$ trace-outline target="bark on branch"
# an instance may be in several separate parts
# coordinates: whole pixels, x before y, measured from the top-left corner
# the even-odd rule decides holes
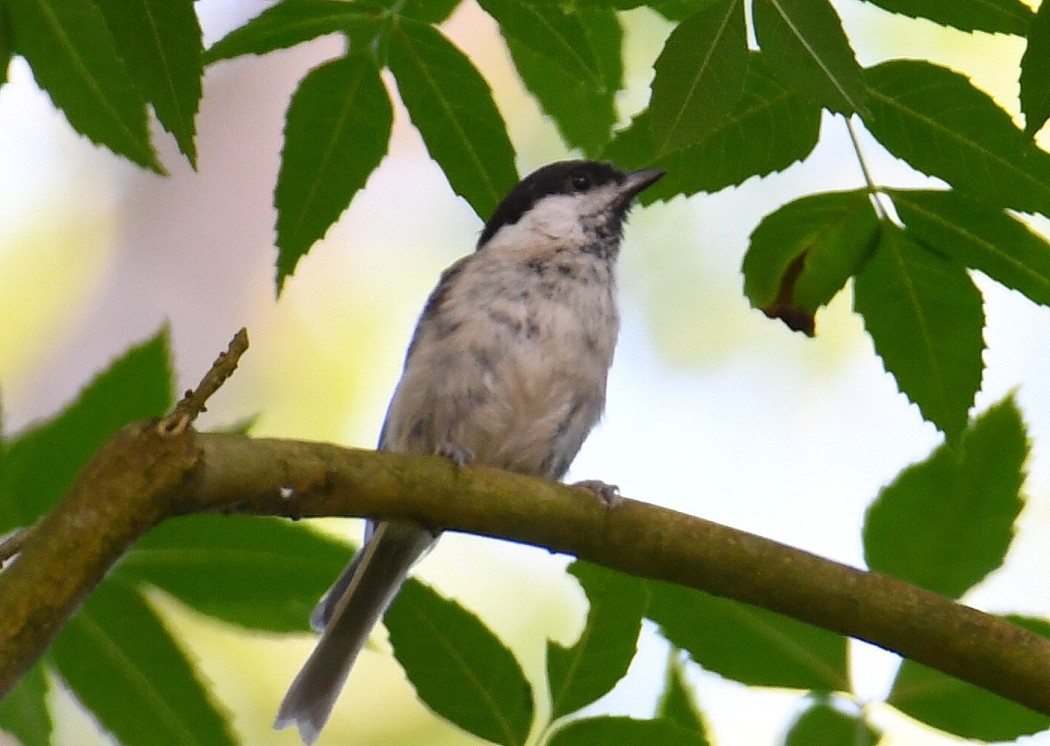
[[[815,625],[876,644],[1050,715],[1050,641],[997,618],[881,574],[865,572],[716,523],[625,498],[612,509],[584,490],[479,466],[457,467],[443,459],[345,448],[314,442],[256,439],[236,435],[196,433],[191,427],[171,429],[162,421],[141,423],[125,429],[97,453],[76,480],[63,503],[22,538],[20,553],[0,576],[0,698],[43,652],[78,606],[135,539],[165,518],[200,512],[232,512],[293,517],[332,516],[408,517],[426,524],[545,547],[641,577],[668,581],[767,608]]]

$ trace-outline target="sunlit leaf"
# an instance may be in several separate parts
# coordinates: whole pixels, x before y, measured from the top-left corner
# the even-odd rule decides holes
[[[113,572],[114,576],[133,583],[145,583],[156,586],[199,612],[247,628],[279,632],[306,631],[311,609],[351,556],[349,546],[287,521],[259,517],[199,515],[167,520],[140,539]]]
[[[760,48],[767,57],[775,74],[831,111],[846,114],[866,111],[864,78],[837,13],[828,0],[753,0],[753,11],[755,31]]]
[[[823,691],[842,691],[850,689],[845,637],[756,607],[670,584],[652,582],[650,586],[650,602],[647,616],[659,626],[661,633],[676,646],[688,651],[693,660],[709,670],[746,684]]]
[[[708,742],[701,734],[683,728],[668,720],[644,720],[614,716],[575,719],[557,730],[547,742],[549,746],[592,746],[596,744],[615,744],[619,746],[707,746]]]
[[[719,0],[708,4],[686,19],[673,30],[654,66],[655,71],[650,106],[650,124],[655,152],[657,156],[701,142],[727,119],[743,92],[749,57],[747,45],[743,0]]]
[[[174,137],[181,151],[192,165],[196,167],[195,119],[201,94],[202,60],[201,31],[192,0],[96,0],[104,15],[118,51],[138,89],[152,106],[160,122]]]
[[[8,81],[8,71],[10,63],[14,53],[11,24],[5,5],[0,5],[0,86],[2,86]]]
[[[210,700],[206,687],[168,631],[137,592],[117,582],[109,581],[99,586],[54,642],[44,659],[55,667],[67,685],[104,728],[115,736],[123,746],[154,746],[158,744],[207,744],[217,746],[236,743],[225,716]]]
[[[494,103],[489,86],[467,57],[430,25],[404,20],[392,31],[388,62],[396,80],[401,97],[432,158],[439,163],[454,191],[465,199],[480,217],[487,220],[505,193],[518,181],[513,149],[502,118]]]
[[[657,704],[656,715],[658,719],[669,721],[686,730],[699,734],[706,745],[710,743],[707,733],[707,726],[697,704],[695,692],[685,677],[684,665],[679,659],[679,650],[673,649],[670,656],[663,690]]]
[[[956,599],[1002,564],[1014,537],[1016,520],[1025,502],[1021,493],[1029,445],[1023,421],[1012,396],[1007,398],[980,415],[953,445],[942,444],[926,460],[908,467],[882,491],[867,512],[863,532],[866,563],[870,568]]]
[[[278,247],[277,281],[279,289],[302,257],[348,206],[355,193],[360,190],[387,151],[393,117],[391,103],[373,60],[365,54],[353,54],[328,62],[314,69],[304,78],[289,105],[285,130],[285,142],[274,200],[278,211],[276,230]]]
[[[1019,82],[1021,108],[1025,115],[1025,134],[1032,137],[1039,131],[1050,116],[1050,4],[1041,3],[1027,31],[1027,46],[1021,60],[1021,70]]]
[[[878,248],[856,276],[854,286],[854,304],[886,368],[895,378],[901,391],[918,405],[924,417],[932,422],[952,440],[965,428],[969,410],[981,381],[984,319],[981,295],[962,264],[934,253],[889,224],[884,224]]]
[[[371,28],[378,29],[381,22],[372,8],[339,0],[284,0],[265,10],[243,25],[233,30],[209,48],[203,56],[206,64],[247,54],[261,55],[276,50],[293,46],[326,34]]]
[[[790,726],[783,746],[875,746],[881,735],[860,716],[847,714],[823,702],[814,702]]]
[[[765,175],[783,169],[808,155],[817,143],[821,116],[819,107],[803,95],[786,87],[774,79],[761,54],[752,54],[743,94],[730,116],[702,142],[690,148],[657,159],[650,131],[651,112],[647,111],[636,117],[629,127],[618,134],[602,155],[624,167],[661,166],[667,170],[666,176],[640,195],[640,201],[646,204],[675,196],[715,191],[744,182],[748,177]]]
[[[1026,33],[1032,14],[1031,10],[1022,0],[944,0],[933,2],[929,0],[866,0],[886,10],[915,18],[925,18],[941,25],[954,27],[966,31],[981,31],[1022,35]]]
[[[987,275],[1005,286],[1019,291],[1036,303],[1050,306],[1050,244],[1045,237],[1031,230],[1021,221],[1000,208],[952,191],[890,190],[893,202],[909,233],[937,251]]]
[[[43,663],[38,661],[0,701],[0,731],[4,731],[16,737],[20,746],[50,746],[53,742],[53,725],[48,706],[48,688]]]
[[[410,580],[405,585],[384,618],[396,656],[421,700],[436,713],[465,730],[487,740],[507,746],[525,744],[534,716],[532,690],[518,662],[505,644],[472,613],[453,601],[444,598],[417,581]]]
[[[635,654],[647,597],[646,585],[639,579],[577,560],[568,571],[578,579],[588,599],[589,609],[584,629],[576,643],[568,647],[549,641],[547,648],[547,668],[552,704],[552,717],[557,718],[580,709],[607,693],[625,674]]]
[[[14,50],[29,62],[38,85],[50,95],[55,104],[66,116],[73,128],[90,139],[139,165],[158,172],[162,171],[149,140],[146,107],[118,54],[102,13],[96,4],[87,0],[5,0],[4,8],[12,29]]]
[[[1044,731],[1050,728],[1050,718],[978,687],[909,660],[903,660],[887,702],[911,717],[936,728],[969,739],[993,742],[1011,742],[1023,736]],[[1009,621],[1045,637],[1050,637],[1050,625],[1045,620],[1008,616]]]
[[[168,332],[164,329],[148,341],[132,347],[93,380],[65,410],[52,419],[35,425],[8,441],[0,467],[0,524],[0,534],[16,526],[28,525],[55,505],[92,454],[121,427],[133,421],[163,414],[172,404],[172,382],[168,349]]]
[[[623,33],[617,16],[611,11],[594,10],[579,12],[577,17],[602,66],[603,82],[599,85],[592,85],[571,76],[544,55],[510,37],[505,40],[522,81],[546,114],[552,118],[567,146],[578,148],[593,158],[608,142],[617,117],[615,99],[622,84],[623,70],[621,52]]]
[[[1050,214],[1050,155],[1034,146],[1013,123],[1009,116],[986,94],[978,90],[961,74],[924,61],[895,59],[866,70],[872,116],[864,122],[885,147],[920,171],[941,178],[956,187],[994,204],[1023,211]]]
[[[461,0],[388,0],[389,4],[396,8],[400,8],[401,15],[426,23],[437,24],[446,20],[461,2]]]
[[[743,262],[744,290],[752,305],[772,317],[789,321],[792,314],[812,314],[820,307],[828,303],[871,253],[878,235],[878,221],[867,191],[859,190],[851,192],[823,193],[806,196],[782,206],[764,218],[752,233],[749,247]]]
[[[529,48],[535,53],[543,56],[570,78],[593,88],[602,88],[604,83],[598,58],[579,16],[565,11],[560,7],[552,5],[536,5],[518,0],[479,0],[479,5],[498,22],[503,36]]]

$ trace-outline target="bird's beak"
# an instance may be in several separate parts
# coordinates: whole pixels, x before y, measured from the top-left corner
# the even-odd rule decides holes
[[[664,176],[666,172],[666,170],[650,168],[637,170],[628,173],[625,180],[622,185],[622,195],[627,198],[632,198]]]

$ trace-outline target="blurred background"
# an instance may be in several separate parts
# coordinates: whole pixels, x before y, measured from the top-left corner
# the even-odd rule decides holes
[[[339,39],[327,38],[282,52],[221,63],[208,70],[198,123],[199,171],[190,170],[159,126],[155,133],[168,178],[142,172],[75,135],[17,58],[0,93],[0,359],[4,430],[11,434],[59,409],[109,361],[165,324],[171,329],[179,389],[193,384],[239,326],[248,326],[253,344],[238,373],[212,402],[202,427],[216,427],[258,415],[255,434],[373,446],[416,316],[442,268],[472,248],[483,223],[451,191],[402,109],[397,111],[390,154],[341,219],[308,255],[275,301],[272,198],[287,100],[305,71],[342,51]],[[747,306],[739,268],[749,234],[763,214],[807,192],[863,186],[842,118],[826,117],[816,153],[783,173],[720,192],[634,210],[619,270],[624,325],[610,382],[607,414],[578,457],[569,479],[601,478],[629,497],[667,505],[858,566],[863,563],[859,530],[865,508],[883,485],[941,441],[883,370],[845,291],[818,316],[815,340],[795,334]],[[1050,525],[1050,313],[978,276],[986,301],[987,368],[976,412],[1015,389],[1034,440],[1025,508],[1008,562],[964,599],[983,609],[1050,617],[1047,545]],[[579,633],[585,610],[582,593],[561,571],[568,558],[488,540],[449,534],[419,568],[419,576],[477,611],[508,642],[536,682],[541,682],[546,638],[569,643]],[[159,594],[154,599],[180,632],[247,744],[295,744],[295,733],[269,730],[278,700],[311,646],[311,637],[253,637],[206,620]],[[920,56],[962,70],[1015,116],[1022,39],[956,32],[882,12],[857,0],[835,2],[863,66],[891,57]],[[321,744],[469,744],[474,740],[426,714],[389,655],[363,654]],[[495,24],[468,0],[442,28],[488,78],[511,132],[521,173],[571,155],[517,80]],[[717,744],[774,744],[803,705],[794,693],[754,692],[692,668],[690,673]],[[895,657],[855,643],[857,689],[872,700],[872,719],[888,732],[886,744],[956,744],[876,704],[890,683]],[[625,12],[627,85],[619,103],[623,121],[645,105],[653,63],[671,26],[650,11]],[[594,710],[647,717],[652,712],[668,649],[649,632],[628,678]],[[262,0],[203,0],[197,4],[208,44],[268,6]],[[59,692],[55,700],[59,744],[106,743],[96,726]],[[878,184],[901,186],[934,184],[890,157],[862,133],[864,151]],[[324,529],[357,536],[353,521],[328,521]],[[1024,741],[1050,745],[1050,735]]]

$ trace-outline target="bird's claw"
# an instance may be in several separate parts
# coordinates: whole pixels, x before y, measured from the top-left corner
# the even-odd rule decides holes
[[[601,499],[607,508],[613,508],[617,506],[622,499],[618,486],[606,483],[600,480],[583,480],[573,484],[573,486],[587,491]]]
[[[450,442],[444,442],[437,451],[437,455],[444,457],[451,461],[458,466],[464,466],[470,464],[474,458],[474,454],[468,449]]]

